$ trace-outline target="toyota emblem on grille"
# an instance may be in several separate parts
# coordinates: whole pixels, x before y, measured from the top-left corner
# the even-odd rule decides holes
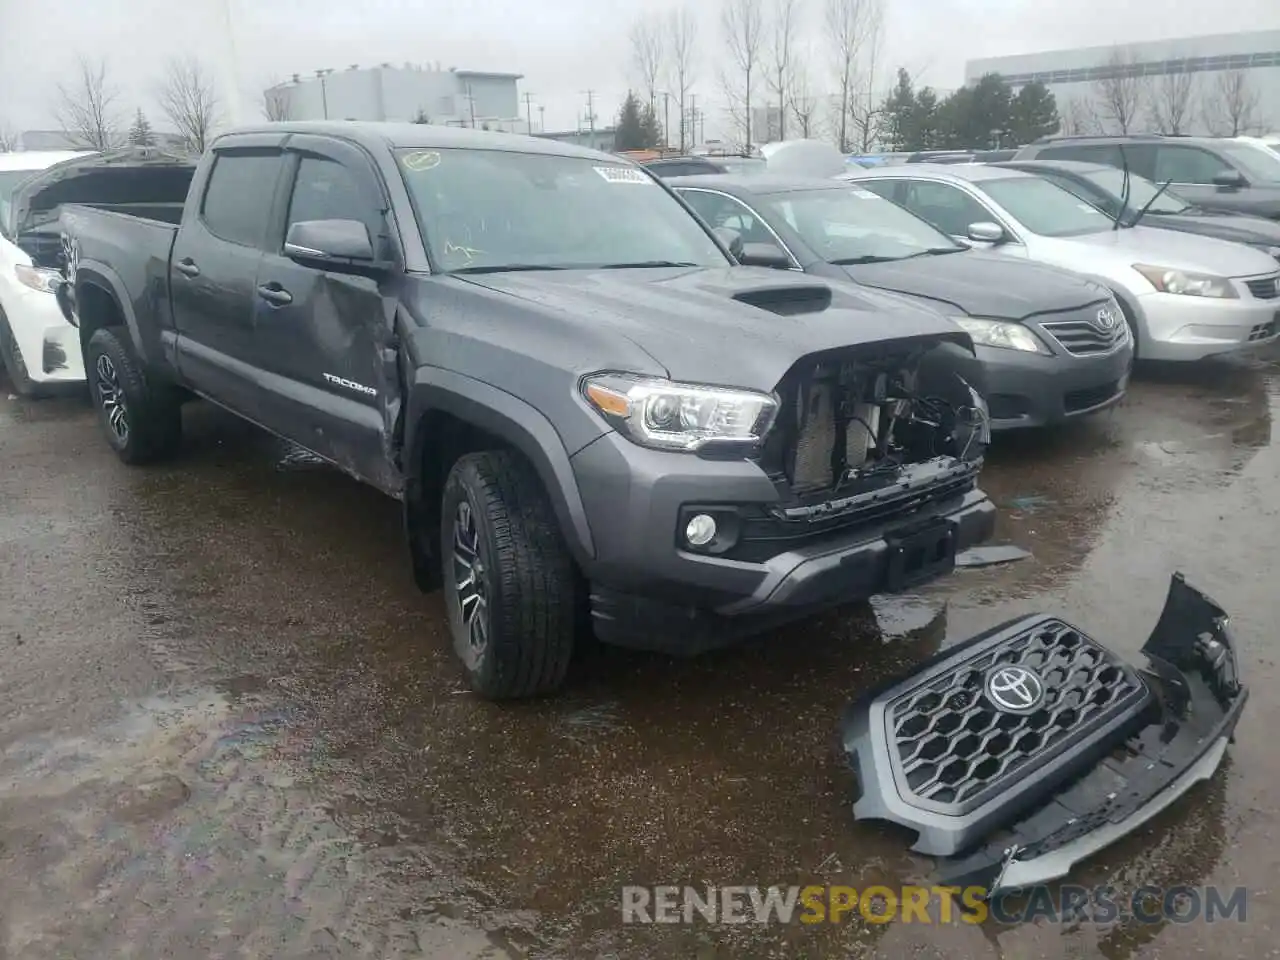
[[[1104,331],[1112,331],[1116,326],[1118,321],[1115,312],[1110,308],[1102,308],[1097,311],[1096,318],[1096,323],[1099,328]]]
[[[1014,665],[1006,665],[997,668],[988,675],[986,683],[986,694],[994,705],[1005,712],[1014,713],[1027,713],[1038,707],[1044,697],[1044,683],[1037,674],[1026,668]]]

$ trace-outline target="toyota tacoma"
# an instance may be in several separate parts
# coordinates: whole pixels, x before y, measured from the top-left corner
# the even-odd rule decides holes
[[[222,135],[199,162],[179,223],[72,205],[61,214],[66,270],[58,301],[81,332],[86,369],[107,440],[125,463],[140,464],[171,454],[180,442],[183,400],[201,396],[321,457],[401,501],[416,578],[424,590],[443,586],[453,642],[475,691],[496,700],[548,692],[562,684],[576,637],[590,624],[601,641],[678,653],[695,653],[827,606],[905,588],[949,573],[957,552],[990,536],[996,511],[977,483],[990,428],[970,335],[933,310],[848,284],[735,265],[726,238],[707,227],[658,179],[618,157],[538,139],[424,125],[278,123]]]

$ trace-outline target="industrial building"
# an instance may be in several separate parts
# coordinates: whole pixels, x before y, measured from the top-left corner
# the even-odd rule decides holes
[[[1117,133],[1113,110],[1106,109],[1107,90],[1120,90],[1127,101],[1137,103],[1137,118],[1128,131],[1221,135],[1231,134],[1229,113],[1244,121],[1237,133],[1259,133],[1280,128],[1280,30],[1204,36],[1112,46],[1082,48],[967,61],[966,86],[989,73],[1000,73],[1015,90],[1036,80],[1045,84],[1055,95],[1066,133]],[[1185,103],[1177,131],[1168,129],[1170,108]]]
[[[440,64],[405,64],[399,67],[386,63],[367,68],[353,65],[344,69],[321,69],[313,75],[296,75],[289,81],[272,87],[265,92],[266,109],[274,119],[306,120],[335,119],[404,122],[426,119],[430,123],[523,133],[530,132],[530,118],[518,95],[517,84],[523,75],[443,68]]]

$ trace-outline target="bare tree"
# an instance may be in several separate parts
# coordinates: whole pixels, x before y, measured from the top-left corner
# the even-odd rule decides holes
[[[1142,75],[1136,58],[1132,51],[1115,48],[1105,65],[1107,76],[1095,82],[1095,92],[1098,103],[1099,119],[1118,133],[1124,135],[1134,132],[1139,123],[1139,118],[1149,94],[1147,79]]]
[[[787,95],[792,117],[799,128],[800,136],[807,139],[817,136],[817,118],[819,106],[819,98],[813,95],[810,74],[805,64],[811,61],[811,56],[801,55],[790,72]]]
[[[721,29],[726,49],[729,55],[729,67],[721,73],[721,82],[728,102],[730,116],[741,139],[744,153],[749,152],[753,143],[752,128],[752,96],[761,68],[760,57],[763,35],[763,0],[722,0],[721,15]]]
[[[0,153],[12,152],[17,150],[19,143],[19,136],[9,124],[4,122],[0,122]]]
[[[880,61],[883,39],[883,0],[864,0],[867,7],[857,71],[855,77],[855,95],[851,103],[851,121],[858,151],[864,154],[872,150],[879,138],[884,118],[883,107],[884,98],[878,86]]]
[[[121,117],[116,105],[119,94],[118,89],[108,82],[106,61],[78,56],[74,82],[57,85],[54,113],[63,130],[76,145],[99,151],[109,150],[121,142]]]
[[[1259,93],[1249,84],[1247,72],[1241,70],[1222,72],[1217,77],[1213,89],[1205,98],[1203,119],[1206,127],[1215,136],[1237,136],[1260,132],[1260,122],[1258,117]]]
[[[221,116],[220,104],[213,78],[198,59],[194,58],[171,59],[166,67],[165,78],[157,94],[159,105],[190,151],[200,153],[204,151]]]
[[[771,35],[769,71],[766,80],[769,91],[777,101],[778,117],[777,140],[785,140],[787,115],[792,91],[792,82],[795,69],[795,42],[800,29],[801,13],[798,0],[772,0],[770,23]],[[766,130],[766,140],[772,135],[772,130]]]
[[[674,89],[678,104],[680,120],[680,150],[683,154],[687,148],[686,132],[687,122],[686,103],[695,79],[694,61],[697,42],[697,18],[690,6],[686,5],[670,11],[667,24],[667,38],[669,49],[668,67],[670,71],[670,84]]]
[[[851,122],[860,108],[864,82],[869,88],[871,81],[866,76],[865,55],[870,37],[880,30],[880,0],[826,0],[825,15],[825,27],[835,70],[835,89],[831,99],[835,115],[834,132],[840,150],[849,151],[851,144]]]
[[[1070,136],[1095,135],[1100,129],[1097,119],[1095,106],[1087,96],[1081,97],[1074,97],[1065,100],[1060,110],[1060,134]]]
[[[1152,85],[1149,104],[1151,124],[1160,134],[1179,135],[1184,133],[1192,118],[1195,83],[1195,75],[1189,72],[1163,73]]]
[[[281,83],[272,81],[263,91],[261,109],[265,119],[272,122],[286,121],[292,119],[292,106],[291,99],[288,89]]]
[[[643,12],[633,23],[629,32],[633,67],[651,110],[656,112],[657,89],[663,66],[665,48],[662,22],[658,14],[651,11]]]

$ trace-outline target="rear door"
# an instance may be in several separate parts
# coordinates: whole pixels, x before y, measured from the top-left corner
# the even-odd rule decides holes
[[[395,260],[397,245],[383,211],[389,207],[369,158],[359,148],[345,142],[317,136],[295,136],[288,141],[286,153],[286,189],[281,193],[265,253],[259,265],[252,307],[255,351],[268,407],[266,425],[373,485],[388,489],[388,439],[394,424],[387,422],[398,394],[392,338],[395,296],[385,296],[380,282],[370,277],[324,270],[294,262],[281,251],[291,223],[312,220],[357,220],[365,225],[379,259]]]
[[[175,330],[174,359],[185,380],[199,391],[248,418],[262,424],[264,412],[256,380],[253,317],[255,284],[271,212],[284,165],[278,135],[275,144],[258,139],[236,140],[218,148],[204,181],[195,186],[201,197],[186,213],[171,254],[170,287]]]

